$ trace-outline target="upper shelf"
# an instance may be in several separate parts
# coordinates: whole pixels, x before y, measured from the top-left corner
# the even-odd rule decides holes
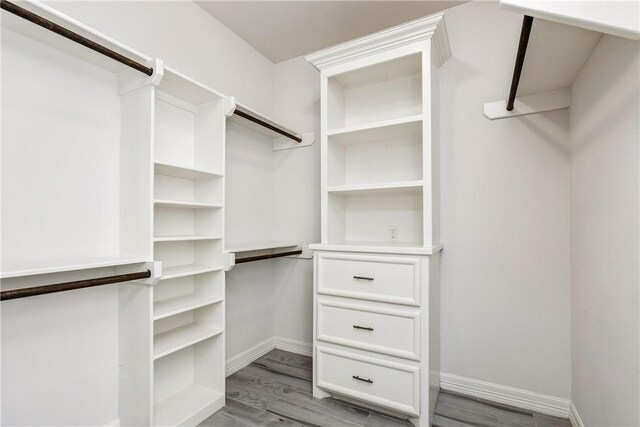
[[[525,14],[533,17],[603,33],[635,40],[640,39],[640,21],[638,17],[640,13],[640,3],[636,1],[618,2],[594,1],[569,2],[561,1],[513,0],[501,0],[501,7],[504,9]]]
[[[293,247],[297,247],[299,244],[292,242],[255,242],[251,243],[247,243],[233,247],[225,249],[225,252],[230,252],[235,253],[257,251],[276,249],[288,248]]]
[[[2,25],[3,29],[9,29],[33,39],[45,43],[49,46],[110,71],[115,74],[126,73],[137,77],[141,69],[133,70],[134,65],[145,69],[145,74],[142,78],[156,74],[154,67],[150,58],[58,11],[38,1],[22,1],[13,3],[3,1]],[[132,65],[127,65],[120,60],[128,61]],[[119,55],[121,59],[113,60]]]
[[[115,256],[110,256],[106,257],[82,258],[48,260],[40,262],[31,262],[19,264],[13,264],[3,263],[0,275],[1,279],[63,272],[99,268],[121,266],[142,263],[149,261],[148,259],[139,257]]]
[[[523,31],[509,35],[516,41],[521,37],[517,56],[514,50],[514,57],[521,55],[522,62],[515,61],[514,78],[521,69],[519,80],[515,80],[516,96],[513,110],[507,110],[507,99],[484,104],[484,115],[492,120],[569,108],[570,98],[570,88],[601,37],[600,33],[577,27],[540,19],[533,19],[528,40],[523,38]],[[504,81],[504,93],[509,94],[509,84],[514,82]]]
[[[229,120],[240,125],[253,130],[272,139],[273,151],[308,146],[314,144],[314,132],[300,134],[259,113],[256,111],[236,102],[233,114],[229,115]]]
[[[405,117],[389,120],[331,130],[326,133],[331,142],[346,143],[351,144],[402,138],[421,134],[422,115],[414,115]]]

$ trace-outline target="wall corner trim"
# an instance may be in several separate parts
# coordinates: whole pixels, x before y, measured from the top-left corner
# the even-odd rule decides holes
[[[441,373],[441,389],[455,392],[495,402],[554,416],[565,418],[569,418],[570,414],[570,401],[566,399],[502,385],[487,382],[463,377],[446,373]],[[585,427],[582,424],[573,426]]]
[[[582,421],[576,408],[573,403],[573,402],[570,403],[569,416],[569,420],[571,424],[572,427],[585,427],[584,423]]]

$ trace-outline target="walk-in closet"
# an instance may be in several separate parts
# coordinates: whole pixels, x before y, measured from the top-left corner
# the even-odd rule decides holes
[[[640,1],[541,1],[528,0],[392,1],[89,0],[66,1],[0,0],[0,426],[407,427],[640,427]]]

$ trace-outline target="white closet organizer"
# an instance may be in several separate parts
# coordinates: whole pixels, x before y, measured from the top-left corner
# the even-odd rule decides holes
[[[223,235],[224,227],[224,157],[226,118],[233,110],[233,100],[132,50],[38,2],[20,2],[20,6],[67,29],[140,64],[143,73],[133,69],[34,24],[39,18],[30,21],[2,12],[3,81],[2,174],[2,274],[4,287],[24,286],[23,276],[39,275],[30,282],[46,281],[48,274],[109,267],[125,273],[142,266],[151,270],[151,279],[119,285],[119,364],[120,368],[119,399],[121,425],[179,425],[199,423],[224,406],[225,384]],[[23,168],[25,157],[33,167]]]
[[[410,419],[417,426],[430,426],[439,386],[439,265],[438,126],[438,68],[450,55],[443,14],[437,14],[309,55],[307,59],[321,71],[321,243],[309,246],[315,250],[314,271],[314,396],[321,398],[333,395]]]
[[[230,112],[231,100],[165,66],[164,75],[155,93],[154,189],[154,259],[163,262],[163,275],[153,290],[153,424],[157,426],[195,424],[209,417],[224,405],[225,382],[224,311],[225,278],[223,269],[224,227],[224,154],[226,115]]]
[[[151,109],[152,89],[147,86],[135,91],[130,88],[151,85],[159,78],[157,73],[150,77],[50,32],[10,13],[2,12],[2,87],[2,279],[87,269],[133,265],[151,260],[151,210],[146,202],[150,197],[151,162],[150,157],[151,137],[149,116]],[[91,30],[44,6],[28,3],[20,3],[25,7],[80,34],[91,35]],[[105,37],[101,42],[106,47],[143,64],[150,63],[149,59]]]

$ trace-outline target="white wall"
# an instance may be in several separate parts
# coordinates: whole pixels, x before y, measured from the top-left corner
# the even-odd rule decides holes
[[[47,296],[3,304],[2,321],[2,359],[3,425],[104,425],[118,419],[118,294],[115,286]],[[234,95],[243,103],[269,114],[272,106],[273,64],[195,4],[191,2],[93,2],[51,2],[50,5],[149,56],[161,57],[166,64],[226,94]],[[259,284],[266,277],[272,282],[271,273],[263,274],[255,268],[230,277],[227,284],[228,350],[234,351],[273,334],[272,300],[266,297],[272,291]],[[251,175],[239,177],[250,165],[246,161],[255,147],[240,138],[240,142],[230,149],[231,158],[227,164],[230,180],[245,179],[248,184],[258,184],[265,171],[257,170]],[[269,176],[271,171],[271,152],[265,148],[260,154],[259,162],[266,162]],[[256,330],[246,321],[260,316],[270,319]],[[86,274],[57,275],[55,280],[66,281],[69,277],[82,278]],[[231,200],[236,209],[242,209],[242,201]],[[245,333],[236,329],[236,325],[246,325]],[[260,303],[252,308],[251,302]],[[245,206],[252,206],[248,199]]]
[[[442,182],[442,234],[445,248],[442,254],[442,319],[441,338],[442,372],[568,399],[570,392],[569,176],[568,149],[568,114],[567,110],[491,122],[482,115],[482,103],[506,98],[508,92],[518,38],[509,36],[519,34],[522,16],[500,10],[496,2],[472,2],[447,10],[445,14],[453,57],[441,68],[441,160]]]
[[[639,43],[611,36],[603,36],[572,87],[572,105],[570,109],[571,147],[572,305],[572,401],[586,426],[640,426],[640,313],[639,220],[640,166],[639,151],[640,83]]]
[[[273,157],[274,185],[274,229],[276,240],[296,241],[304,245],[320,241],[320,177],[319,106],[320,80],[318,71],[303,58],[299,57],[275,65],[274,80],[274,116],[284,123],[300,132],[315,132],[316,140],[312,146],[274,152]],[[275,281],[277,306],[275,312],[275,332],[276,336],[311,344],[312,340],[313,308],[312,302],[313,280],[313,260],[289,259],[275,260]]]

